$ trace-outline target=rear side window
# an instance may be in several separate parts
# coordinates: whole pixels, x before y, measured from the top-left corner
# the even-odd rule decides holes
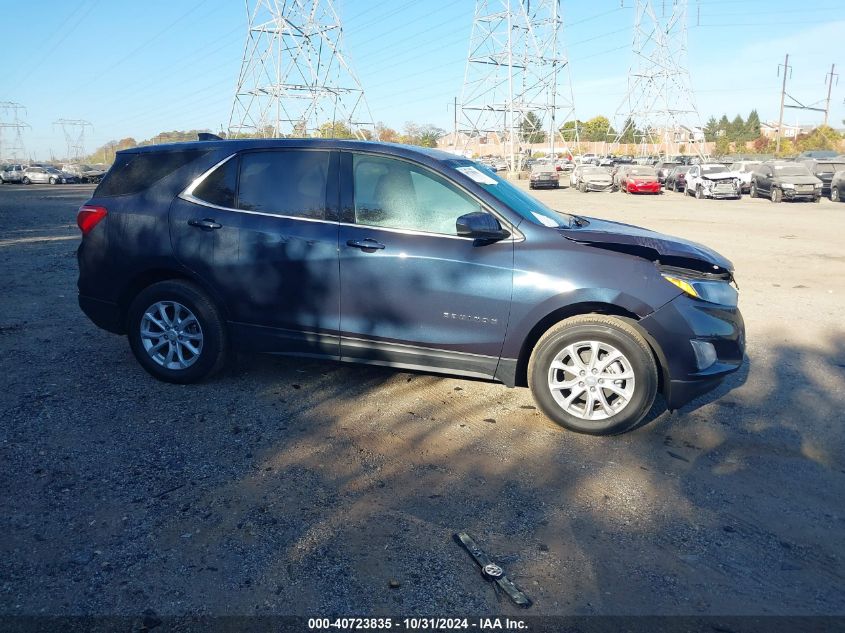
[[[115,162],[95,192],[95,196],[117,196],[141,192],[159,180],[206,154],[209,150],[184,150],[180,151],[132,153],[118,154]]]
[[[249,152],[241,155],[237,199],[237,209],[280,215],[313,219],[325,219],[326,209],[326,187],[330,153],[326,151],[280,150],[274,151]]]
[[[205,178],[201,184],[193,191],[193,196],[203,201],[214,205],[231,209],[235,207],[235,198],[238,170],[238,158],[234,157],[226,161]]]

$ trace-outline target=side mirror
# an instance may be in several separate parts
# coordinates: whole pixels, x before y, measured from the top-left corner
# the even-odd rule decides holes
[[[489,213],[478,211],[459,216],[456,221],[456,231],[458,236],[467,237],[486,242],[492,242],[505,239],[510,236],[510,232],[502,228],[497,219]]]

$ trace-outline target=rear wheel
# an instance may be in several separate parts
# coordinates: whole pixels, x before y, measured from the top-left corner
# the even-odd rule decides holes
[[[191,283],[180,280],[168,280],[151,285],[140,293],[131,304],[128,314],[128,335],[130,346],[136,358],[145,370],[159,380],[176,383],[191,383],[199,381],[217,371],[224,364],[227,348],[227,340],[224,323],[216,307],[198,287]]]
[[[773,203],[781,203],[783,195],[781,190],[775,187],[772,187],[770,198]]]
[[[657,366],[649,346],[635,328],[619,318],[601,315],[584,315],[567,319],[554,326],[541,337],[534,349],[528,366],[528,382],[535,400],[547,416],[559,425],[577,432],[596,435],[616,434],[629,430],[641,421],[651,407],[657,391]]]
[[[49,180],[49,184],[54,185],[57,183],[57,179],[54,177],[50,177]]]
[[[22,180],[22,184],[27,185],[31,184],[31,180],[27,177],[24,177]]]

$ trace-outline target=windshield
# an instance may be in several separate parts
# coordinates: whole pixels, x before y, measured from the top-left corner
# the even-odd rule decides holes
[[[822,173],[831,173],[843,170],[845,170],[845,163],[819,163],[816,171]]]
[[[587,168],[583,169],[583,174],[596,175],[609,175],[608,171],[604,169],[597,167],[593,167],[591,168]]]
[[[653,168],[649,167],[632,167],[628,173],[631,175],[640,176],[656,176],[656,172]]]
[[[702,165],[702,173],[706,174],[726,172],[729,169],[723,165]]]
[[[549,227],[562,228],[572,226],[573,216],[552,209],[516,187],[490,170],[468,160],[445,161],[447,165],[459,171],[473,180],[482,188],[492,196],[512,209],[522,217],[534,223]]]
[[[804,165],[792,164],[790,165],[774,165],[774,168],[776,176],[810,176],[812,175]]]

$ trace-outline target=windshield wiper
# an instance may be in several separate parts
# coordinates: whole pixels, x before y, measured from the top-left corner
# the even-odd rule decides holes
[[[572,228],[573,224],[579,228],[585,226],[589,224],[585,219],[575,215],[570,214],[571,219],[570,228]]]

